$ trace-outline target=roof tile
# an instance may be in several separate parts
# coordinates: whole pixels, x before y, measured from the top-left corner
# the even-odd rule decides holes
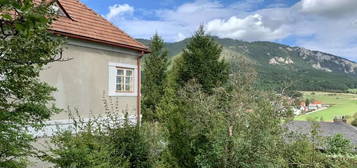
[[[112,45],[117,46],[128,48],[140,51],[148,52],[148,48],[144,45],[137,41],[121,30],[115,26],[98,14],[79,1],[77,0],[59,0],[60,5],[61,5],[71,18],[60,16],[52,25],[50,29],[56,33],[72,37],[81,38],[94,41]]]

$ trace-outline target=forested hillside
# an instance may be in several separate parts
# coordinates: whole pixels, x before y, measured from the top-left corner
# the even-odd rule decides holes
[[[351,88],[357,88],[357,63],[334,55],[318,51],[314,51],[298,47],[293,47],[271,42],[248,42],[237,40],[215,38],[217,42],[224,47],[223,57],[230,62],[245,58],[251,62],[255,67],[259,75],[259,86],[266,88],[271,88],[286,87],[284,85],[299,90],[303,90],[336,91],[345,91]],[[190,39],[185,39],[185,40],[173,43],[166,43],[171,58],[178,57],[189,40]],[[150,41],[148,40],[138,39],[143,43],[148,45]]]

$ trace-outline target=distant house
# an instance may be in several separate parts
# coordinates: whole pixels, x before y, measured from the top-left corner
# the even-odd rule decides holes
[[[305,113],[310,111],[314,111],[324,108],[322,107],[326,107],[328,106],[321,103],[323,102],[318,101],[314,101],[308,105],[303,101],[301,102],[300,102],[299,106],[294,108],[294,113],[295,115],[299,115],[305,112]]]
[[[67,37],[67,42],[63,47],[63,58],[70,60],[63,62],[58,62],[48,65],[40,75],[40,79],[59,89],[54,94],[56,106],[65,109],[78,109],[80,115],[84,118],[90,117],[90,112],[95,115],[104,113],[105,109],[103,102],[103,98],[112,98],[117,110],[120,111],[128,111],[130,117],[134,120],[140,120],[140,60],[143,55],[149,52],[148,48],[134,39],[86,6],[78,0],[58,0],[53,7],[58,11],[59,18],[51,25],[50,31],[55,34]],[[66,124],[68,118],[66,113],[62,112],[53,116],[51,123],[55,123]]]
[[[346,123],[346,120],[342,119],[335,119],[334,122],[318,122],[319,127],[318,130],[318,135],[324,137],[329,137],[334,136],[338,134],[340,134],[345,138],[351,141],[353,145],[357,146],[357,128]],[[311,136],[312,126],[312,122],[304,121],[292,121],[285,125],[288,130],[292,132],[309,136],[310,134]]]
[[[319,101],[314,101],[307,106],[308,110],[313,111],[313,110],[317,110],[321,108],[322,108],[322,103]]]

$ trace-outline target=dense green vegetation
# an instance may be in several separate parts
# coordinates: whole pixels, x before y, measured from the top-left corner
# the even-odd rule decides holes
[[[292,119],[292,112],[288,110],[291,105],[287,98],[269,89],[281,87],[274,83],[265,86],[260,67],[266,63],[258,61],[268,59],[257,56],[277,45],[273,43],[252,43],[251,50],[245,48],[240,52],[234,52],[234,47],[222,49],[213,38],[207,36],[201,27],[191,39],[186,41],[184,53],[172,62],[172,69],[166,67],[166,52],[159,37],[154,37],[152,48],[154,52],[145,61],[145,66],[157,66],[144,68],[148,73],[145,79],[154,85],[146,86],[144,108],[148,109],[145,122],[137,123],[128,120],[128,112],[124,110],[125,117],[114,112],[118,109],[110,100],[104,100],[106,116],[95,116],[87,121],[76,115],[70,128],[58,131],[51,139],[51,144],[47,144],[49,151],[34,150],[31,144],[35,139],[26,131],[28,126],[41,129],[43,121],[59,110],[49,105],[52,99],[51,94],[55,89],[40,81],[38,77],[42,67],[51,62],[60,60],[60,47],[63,41],[56,38],[47,31],[54,16],[47,3],[34,5],[32,0],[4,0],[0,2],[2,27],[0,54],[0,106],[0,167],[13,168],[22,168],[27,167],[26,157],[35,156],[50,163],[59,168],[209,168],[286,167],[290,168],[305,167],[338,167],[353,168],[357,166],[357,158],[351,142],[338,135],[325,139],[318,136],[317,128],[313,129],[310,137],[287,132],[282,125]],[[343,90],[342,86],[335,87],[318,84],[319,89]],[[247,43],[238,41],[226,40],[226,44]],[[20,11],[16,17],[6,11]],[[288,66],[279,66],[279,70],[289,70]],[[317,150],[321,145],[326,147],[324,152]],[[289,75],[285,84],[291,87]],[[222,56],[229,60],[230,66],[223,60]],[[248,57],[250,53],[258,58]],[[257,46],[268,45],[265,49]],[[151,96],[150,89],[156,90]],[[158,77],[158,84],[153,80]],[[263,86],[268,89],[262,91]],[[258,68],[258,73],[253,69]],[[243,47],[237,47],[237,51]]]
[[[247,42],[236,40],[215,38],[216,41],[223,46],[223,51],[222,55],[229,63],[233,60],[241,59],[242,57],[252,62],[254,65],[258,74],[258,85],[263,88],[268,89],[280,89],[283,87],[288,87],[295,90],[318,91],[324,91],[345,92],[349,89],[353,88],[357,88],[357,69],[354,69],[354,73],[345,73],[353,69],[352,65],[357,65],[357,64],[339,57],[316,51],[311,51],[296,47],[292,47],[270,42]],[[166,43],[170,57],[175,58],[180,56],[183,48],[191,39],[187,39],[182,41],[173,43]],[[294,63],[288,64],[281,63],[279,64],[270,64],[270,60],[274,58],[290,59]],[[331,73],[317,68],[312,67],[318,65],[332,71]],[[329,57],[329,60],[321,59],[321,55]],[[151,42],[147,40],[139,40],[146,44]]]
[[[35,5],[33,0],[1,0],[0,3],[0,99],[0,167],[5,168],[17,168],[26,167],[26,161],[27,157],[35,154],[31,144],[35,139],[32,135],[28,133],[26,128],[30,127],[35,128],[41,128],[44,121],[50,118],[50,116],[59,110],[51,105],[53,99],[52,94],[56,89],[39,80],[39,74],[43,67],[49,63],[56,61],[61,60],[61,47],[63,40],[54,36],[48,29],[55,16],[48,3],[40,3]]]
[[[357,94],[357,89],[349,89],[348,92],[350,93]]]
[[[231,75],[224,81],[212,83],[211,81],[199,80],[205,72],[216,81],[229,73],[221,73],[214,74],[209,68],[212,64],[221,65],[221,71],[225,72],[223,62],[219,59],[220,47],[200,29],[187,44],[187,55],[176,60],[166,77],[167,81],[163,97],[155,109],[159,120],[146,122],[136,125],[129,124],[127,118],[123,124],[121,119],[109,112],[109,116],[106,121],[95,119],[89,122],[74,121],[76,130],[60,132],[53,138],[53,147],[50,154],[44,157],[49,161],[55,164],[55,167],[82,168],[91,168],[95,167],[108,168],[114,167],[133,168],[222,168],[277,167],[295,168],[306,167],[316,168],[331,167],[338,167],[353,168],[357,166],[357,158],[351,142],[338,135],[326,139],[319,137],[316,125],[311,132],[311,135],[307,136],[287,132],[282,125],[292,119],[292,113],[289,109],[290,105],[288,99],[274,92],[262,90],[256,87],[256,73],[250,62],[244,59],[232,62],[233,66],[227,70]],[[203,63],[203,54],[208,56],[210,63]],[[324,153],[316,149],[320,146],[326,146]],[[191,68],[196,62],[199,68]],[[185,81],[180,84],[176,81]]]
[[[228,64],[224,60],[220,60],[221,55],[222,51],[222,47],[218,44],[211,38],[205,34],[202,25],[188,43],[184,49],[181,57],[180,62],[176,62],[177,64],[176,68],[172,70],[174,74],[172,79],[174,84],[175,82],[177,87],[181,88],[186,85],[189,81],[194,80],[201,85],[205,92],[211,92],[213,88],[224,85],[228,78]]]
[[[328,104],[332,106],[328,108],[329,109],[319,111],[304,115],[299,116],[295,119],[300,120],[304,120],[311,119],[327,121],[332,121],[334,117],[339,116],[351,116],[356,113],[357,113],[357,94],[340,93],[318,92],[303,92],[304,98],[306,98],[320,101],[324,104]]]
[[[168,56],[167,49],[164,48],[164,41],[160,38],[158,34],[155,34],[151,40],[150,49],[151,53],[144,57],[144,63],[143,70],[146,74],[143,76],[143,80],[142,89],[142,112],[144,121],[158,121],[157,106],[161,100],[164,93],[164,90],[166,86],[166,74],[168,63]]]

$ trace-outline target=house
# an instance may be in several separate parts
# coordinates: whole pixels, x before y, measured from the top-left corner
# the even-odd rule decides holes
[[[340,118],[342,119],[335,118],[333,122],[317,122],[318,124],[318,135],[324,137],[329,137],[334,136],[338,134],[342,135],[344,138],[350,140],[352,144],[356,146],[357,148],[357,128],[351,125],[347,124],[345,118]],[[307,136],[311,135],[311,132],[313,128],[313,124],[312,122],[304,121],[291,121],[284,126],[291,132],[293,132],[299,134],[307,135]]]
[[[62,55],[67,61],[53,63],[47,66],[40,74],[40,79],[57,88],[58,91],[54,92],[55,103],[57,107],[64,109],[69,109],[73,110],[77,109],[82,118],[88,118],[92,114],[96,115],[103,114],[105,110],[104,106],[103,99],[112,99],[118,111],[127,111],[132,119],[138,121],[140,118],[140,60],[144,54],[149,52],[148,48],[121,30],[77,0],[59,0],[53,7],[58,13],[59,17],[51,26],[50,31],[55,34],[67,37],[67,42],[63,47],[64,50]],[[62,112],[53,116],[50,125],[56,123],[64,124],[68,123],[68,116],[66,112]]]
[[[308,110],[313,111],[313,110],[317,110],[321,108],[322,108],[322,103],[319,101],[314,101],[307,106],[308,108]]]

